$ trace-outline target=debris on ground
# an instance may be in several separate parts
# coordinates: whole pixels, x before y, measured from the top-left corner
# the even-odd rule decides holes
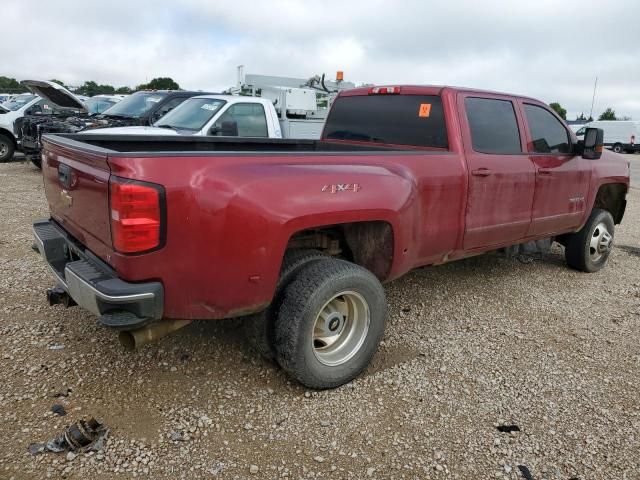
[[[67,413],[63,405],[59,404],[55,404],[51,407],[51,411],[59,416],[65,416]]]
[[[519,426],[517,425],[500,425],[495,428],[500,432],[505,433],[519,432],[520,430]]]
[[[45,443],[33,443],[29,445],[28,450],[32,455],[47,452],[59,453],[65,451],[75,452],[76,451],[100,451],[104,449],[104,444],[110,430],[92,416],[87,419],[81,419],[68,426],[63,433],[58,436],[51,439]]]
[[[51,397],[56,398],[68,397],[72,390],[72,389],[68,387],[66,388],[59,389],[50,394]]]
[[[518,468],[520,472],[525,480],[533,480],[533,477],[531,473],[527,467],[523,465],[518,465]]]

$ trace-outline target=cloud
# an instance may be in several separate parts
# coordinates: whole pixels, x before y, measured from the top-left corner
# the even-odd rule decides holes
[[[0,43],[0,74],[21,78],[59,78],[73,85],[89,80],[131,87],[157,76],[171,76],[186,88],[218,91],[235,84],[235,66],[244,64],[248,73],[306,77],[325,72],[331,77],[336,70],[344,70],[347,79],[360,83],[433,83],[465,86],[524,94],[549,102],[558,101],[573,115],[590,109],[594,78],[599,77],[595,114],[610,106],[618,113],[640,119],[640,64],[637,60],[638,30],[620,19],[640,17],[640,2],[633,0],[610,0],[605,6],[596,0],[574,1],[539,0],[535,2],[450,0],[444,2],[404,1],[333,1],[314,2],[283,0],[253,2],[190,0],[180,2],[111,0],[107,5],[97,2],[14,0],[4,0],[0,17],[4,41]]]

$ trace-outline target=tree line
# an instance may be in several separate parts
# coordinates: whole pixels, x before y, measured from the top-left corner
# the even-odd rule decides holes
[[[615,112],[610,106],[605,111],[600,114],[598,118],[599,121],[629,120],[631,120],[631,117],[625,116],[618,117]],[[558,102],[553,102],[548,105],[564,120],[568,120],[566,116],[567,112]],[[580,115],[576,116],[576,121],[584,121],[585,123],[590,122],[594,120],[591,116],[587,118],[582,112]]]
[[[92,96],[102,94],[130,94],[140,90],[176,90],[180,89],[179,84],[169,77],[157,77],[147,83],[138,85],[134,88],[123,86],[117,87],[106,84],[99,84],[94,81],[85,81],[81,86],[75,87],[68,87],[61,81],[57,79],[51,79],[50,81],[57,83],[68,88],[74,93],[79,95]],[[0,93],[25,93],[29,90],[20,84],[15,78],[0,76]]]

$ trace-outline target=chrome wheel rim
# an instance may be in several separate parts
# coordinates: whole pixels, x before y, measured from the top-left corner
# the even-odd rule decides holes
[[[612,248],[613,238],[608,229],[605,223],[598,223],[592,233],[589,248],[589,255],[592,261],[597,262],[604,256],[608,255]]]
[[[337,366],[349,361],[361,348],[366,338],[370,323],[370,313],[368,304],[362,295],[353,291],[344,291],[335,295],[322,307],[315,320],[312,333],[312,342],[314,355],[319,362],[328,366]]]
[[[0,157],[4,157],[8,152],[9,148],[7,144],[3,142],[0,142]]]

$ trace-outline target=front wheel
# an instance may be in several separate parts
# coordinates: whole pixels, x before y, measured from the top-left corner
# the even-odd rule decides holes
[[[573,234],[567,235],[565,251],[565,255],[567,263],[571,268],[589,273],[597,271],[603,268],[606,264],[610,254],[613,245],[614,231],[614,221],[612,216],[608,211],[600,209],[594,209],[591,214],[587,222],[581,230]]]
[[[334,259],[324,259],[304,267],[295,279],[286,288],[275,326],[275,346],[278,362],[289,375],[305,386],[318,389],[334,388],[348,382],[360,374],[369,364],[383,336],[387,312],[387,306],[383,287],[377,278],[368,270],[346,261]]]
[[[618,143],[616,143],[613,147],[613,151],[616,153],[623,153],[623,149],[624,151],[622,144]]]
[[[15,151],[15,147],[13,142],[7,135],[0,134],[0,162],[6,162],[12,159]]]

